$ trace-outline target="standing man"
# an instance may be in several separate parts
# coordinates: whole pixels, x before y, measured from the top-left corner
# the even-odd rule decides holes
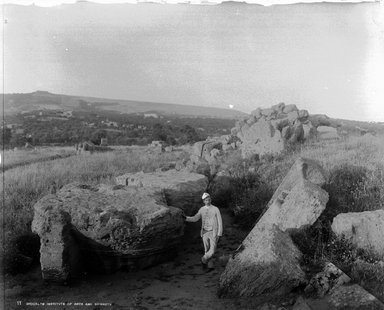
[[[216,249],[217,243],[220,236],[222,236],[223,228],[222,220],[221,215],[219,209],[211,204],[211,198],[208,193],[204,193],[202,196],[205,205],[199,209],[198,213],[191,217],[186,217],[186,222],[197,222],[201,217],[202,221],[201,232],[201,236],[203,240],[204,248],[205,253],[201,260],[205,267],[208,265],[209,268],[213,268],[212,262],[210,260],[214,254]]]

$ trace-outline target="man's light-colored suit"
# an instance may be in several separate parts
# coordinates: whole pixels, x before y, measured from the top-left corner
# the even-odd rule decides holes
[[[195,222],[202,219],[201,234],[203,241],[205,253],[202,259],[203,263],[206,263],[214,254],[216,249],[218,237],[222,236],[223,231],[223,227],[221,215],[219,210],[216,206],[210,205],[208,206],[204,206],[200,208],[196,215],[190,217],[186,217],[186,221],[191,222]]]

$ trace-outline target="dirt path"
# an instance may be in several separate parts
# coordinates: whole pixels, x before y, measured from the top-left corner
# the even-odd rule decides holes
[[[254,306],[260,303],[261,299],[219,299],[216,295],[220,276],[225,266],[223,256],[231,254],[243,240],[247,233],[238,229],[232,224],[232,220],[228,214],[223,214],[225,228],[224,235],[220,240],[216,258],[215,269],[208,272],[201,267],[200,259],[203,251],[203,247],[199,234],[199,223],[189,225],[186,234],[186,240],[181,247],[178,256],[173,260],[148,269],[134,272],[126,272],[120,271],[110,275],[96,275],[88,276],[83,280],[68,286],[61,286],[44,283],[41,277],[39,268],[25,275],[21,275],[7,280],[6,309],[123,309],[208,309],[212,310],[241,309],[258,309]],[[47,306],[48,303],[83,303],[83,306],[64,306],[59,304]],[[27,306],[27,302],[38,304],[44,302],[46,306]],[[112,305],[108,306],[96,305],[96,303],[106,303]],[[22,305],[17,307],[17,301],[22,301]],[[86,302],[92,305],[86,306]]]

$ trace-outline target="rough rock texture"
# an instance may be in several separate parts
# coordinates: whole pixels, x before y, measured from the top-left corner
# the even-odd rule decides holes
[[[377,298],[365,290],[360,286],[356,284],[350,286],[345,285],[337,287],[326,299],[330,306],[328,309],[333,310],[349,309],[354,310],[384,310],[384,305]]]
[[[192,215],[202,205],[201,196],[208,186],[208,180],[206,176],[200,174],[184,171],[169,170],[164,172],[127,174],[116,177],[117,184],[132,186],[142,186],[146,188],[150,187],[153,188],[159,188],[163,190],[166,198],[167,204],[181,209],[188,215]]]
[[[300,296],[297,300],[292,309],[293,310],[384,310],[384,305],[375,297],[355,283],[354,285],[344,285],[336,287],[331,293],[320,299],[311,299],[313,298],[305,299]]]
[[[308,140],[317,137],[317,131],[316,127],[312,126],[314,125],[312,124],[308,122],[308,123],[303,124],[304,138],[304,140]]]
[[[312,183],[322,187],[327,181],[329,176],[325,170],[321,166],[317,161],[305,158],[299,158],[292,167],[284,178],[272,197],[268,205],[269,206],[284,192],[288,193],[296,186],[298,181],[302,179],[302,172],[304,168],[305,178]]]
[[[377,210],[375,211],[355,212],[339,214],[333,220],[332,229],[335,234],[339,236],[343,235],[359,248],[376,251],[375,252],[384,257],[384,210]]]
[[[309,120],[310,120],[314,127],[325,126],[331,126],[331,122],[328,116],[319,114],[315,114],[317,115],[311,115],[309,116]]]
[[[225,270],[220,279],[220,294],[230,296],[254,296],[269,292],[276,294],[286,293],[299,284],[305,282],[304,272],[300,269],[299,260],[302,254],[294,245],[288,232],[296,232],[314,223],[325,208],[329,195],[319,186],[311,180],[321,184],[324,182],[324,176],[316,163],[300,158],[293,166],[281,185],[277,190],[270,202],[269,207],[243,242],[233,259],[229,260]]]
[[[69,213],[57,207],[51,205],[50,200],[56,199],[51,196],[49,198],[40,200],[35,206],[35,214],[32,226],[32,230],[39,235],[41,240],[40,244],[40,259],[43,279],[59,282],[79,274],[80,267],[79,263],[81,259],[80,249],[72,233],[71,217]]]
[[[283,232],[275,225],[271,227],[263,225],[257,225],[246,238],[234,255],[230,258],[225,270],[221,276],[220,283],[219,295],[232,297],[239,296],[257,296],[266,293],[284,294],[287,293],[300,284],[305,282],[305,275],[299,265],[302,254],[296,247],[287,233]]]
[[[170,255],[178,244],[183,234],[184,224],[181,210],[166,205],[162,194],[152,189],[134,188],[123,186],[112,186],[101,185],[96,187],[74,183],[65,186],[54,195],[45,196],[35,204],[32,230],[40,236],[41,246],[41,262],[43,277],[48,280],[65,280],[76,274],[80,268],[93,268],[99,271],[110,271],[121,267],[136,268],[145,267]]]
[[[267,154],[277,154],[283,151],[286,147],[288,143],[292,144],[301,142],[312,139],[317,138],[317,132],[316,128],[325,124],[331,125],[327,117],[322,115],[310,116],[307,110],[299,110],[294,104],[286,105],[283,102],[266,109],[259,108],[253,111],[248,119],[240,120],[236,122],[235,127],[231,130],[231,134],[236,136],[242,143],[240,147],[242,151],[243,158],[248,158],[256,154],[260,156]],[[322,135],[326,138],[333,139],[335,133],[329,134]],[[315,123],[311,121],[313,119]]]
[[[201,174],[202,175],[209,176],[211,171],[211,168],[208,162],[203,158],[193,154],[190,156],[190,160],[186,163],[186,169],[188,172]]]
[[[292,310],[314,310],[310,308],[306,300],[301,296],[299,296],[296,301],[294,305],[293,306]]]
[[[349,276],[348,276],[342,271],[332,263],[328,262],[325,266],[321,272],[312,277],[309,283],[305,289],[305,294],[310,294],[318,298],[323,298],[326,294],[330,293],[340,286],[349,283],[351,280]]]
[[[296,183],[296,185],[290,190],[283,203],[272,203],[259,221],[259,223],[265,223],[270,225],[275,224],[283,231],[290,230],[299,230],[312,225],[324,210],[329,197],[327,192],[322,189],[318,186],[306,180],[303,180]]]
[[[284,150],[285,146],[285,140],[281,137],[281,132],[277,130],[272,126],[271,122],[261,119],[256,123],[254,123],[251,127],[247,128],[242,127],[242,131],[240,136],[238,135],[242,142],[241,150],[242,152],[242,157],[245,158],[252,156],[254,154],[258,154],[262,155],[267,154],[277,154]]]

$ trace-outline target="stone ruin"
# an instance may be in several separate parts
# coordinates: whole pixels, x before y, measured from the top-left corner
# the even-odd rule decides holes
[[[305,273],[300,266],[301,253],[290,237],[290,233],[299,231],[313,224],[325,208],[328,200],[328,194],[319,186],[325,183],[326,177],[316,162],[303,159],[299,159],[292,168],[277,190],[278,196],[274,195],[270,202],[266,211],[230,259],[220,279],[219,295],[233,297],[246,296],[244,297],[257,296],[272,292],[278,295],[286,294],[296,287],[306,282]]]
[[[231,134],[218,137],[209,138],[205,141],[196,142],[193,147],[189,161],[183,164],[188,170],[211,175],[216,172],[215,167],[219,158],[223,155],[233,150],[239,149],[243,158],[249,158],[255,155],[262,156],[268,154],[275,155],[284,151],[288,145],[310,140],[338,140],[340,136],[337,129],[338,124],[332,121],[325,115],[310,115],[307,110],[300,110],[293,104],[287,105],[280,103],[269,108],[263,109],[259,108],[253,111],[250,116],[245,119],[237,121],[235,127],[231,129]]]
[[[241,146],[242,157],[247,158],[255,154],[261,155],[270,154],[277,154],[282,152],[286,147],[288,143],[297,143],[317,137],[317,127],[325,123],[326,116],[316,116],[311,119],[307,110],[300,110],[293,104],[287,105],[280,103],[269,108],[263,109],[259,108],[251,112],[251,116],[247,119],[236,122],[236,126],[232,128],[231,133],[239,138],[242,143]]]
[[[68,184],[54,194],[45,196],[35,204],[32,230],[40,236],[40,259],[43,278],[49,281],[63,282],[79,276],[83,272],[109,272],[122,268],[133,270],[150,266],[173,257],[184,233],[184,221],[182,217],[183,212],[192,215],[201,204],[201,193],[205,191],[208,183],[206,176],[170,171],[147,174],[142,173],[125,175],[117,178],[119,185],[111,186],[103,185],[93,186],[76,183]]]

